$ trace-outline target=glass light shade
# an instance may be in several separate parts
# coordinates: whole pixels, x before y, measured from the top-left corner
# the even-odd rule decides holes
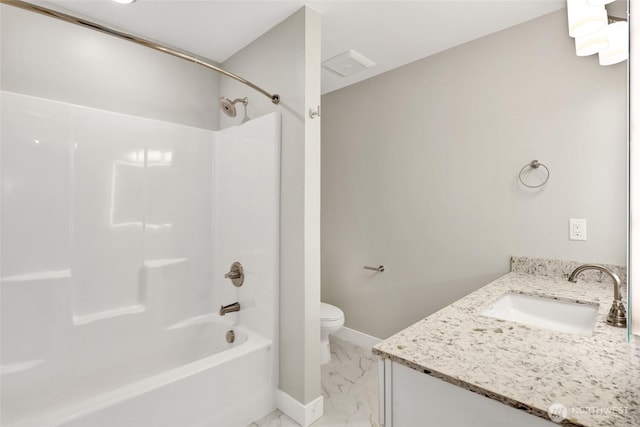
[[[593,6],[602,6],[613,2],[615,0],[587,0],[588,5]]]
[[[610,65],[618,63],[628,59],[628,46],[629,39],[628,22],[622,21],[608,25],[607,29],[608,31],[609,47],[599,52],[599,61],[600,65]]]
[[[606,26],[608,22],[607,12],[603,5],[599,6],[589,6],[586,0],[567,0],[569,35],[572,37],[582,37],[595,32]]]
[[[605,49],[609,46],[608,31],[608,27],[605,27],[595,32],[581,37],[576,37],[575,40],[576,56],[586,56],[595,54]]]

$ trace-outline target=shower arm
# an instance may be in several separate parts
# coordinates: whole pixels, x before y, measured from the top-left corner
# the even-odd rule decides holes
[[[243,97],[245,98],[237,98],[230,102],[233,104],[235,104],[239,102],[245,106],[246,107],[248,103],[248,101],[247,97]]]
[[[129,34],[111,27],[106,26],[81,18],[70,15],[23,1],[19,0],[0,0],[0,3],[5,4],[58,19],[100,32],[166,53],[171,55],[200,65],[232,78],[248,86],[270,98],[272,103],[278,105],[281,97],[277,94],[271,94],[260,87],[242,77],[218,67],[192,54],[182,51]]]

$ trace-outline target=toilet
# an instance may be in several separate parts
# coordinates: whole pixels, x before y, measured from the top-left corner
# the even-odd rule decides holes
[[[331,358],[329,339],[329,335],[338,331],[344,324],[345,319],[342,310],[332,305],[325,303],[321,303],[320,314],[320,327],[321,331],[320,356],[321,364],[325,364],[329,362]]]

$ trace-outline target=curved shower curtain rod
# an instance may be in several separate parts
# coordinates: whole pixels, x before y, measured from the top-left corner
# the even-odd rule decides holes
[[[110,27],[95,23],[91,21],[80,18],[20,0],[0,0],[0,3],[9,5],[55,18],[78,25],[113,36],[156,50],[160,51],[185,60],[198,64],[232,78],[260,92],[271,99],[273,104],[278,104],[281,97],[277,94],[272,94],[251,82],[235,74],[218,67],[197,57],[192,54],[174,49],[121,31]]]

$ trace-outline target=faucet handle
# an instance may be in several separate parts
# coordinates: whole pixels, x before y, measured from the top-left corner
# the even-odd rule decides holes
[[[225,278],[234,279],[241,277],[241,275],[239,271],[235,270],[236,271],[231,271],[225,274],[224,276]]]
[[[242,265],[238,262],[234,262],[231,266],[229,272],[224,275],[224,277],[230,279],[233,285],[237,287],[242,286],[244,279],[244,273]]]

